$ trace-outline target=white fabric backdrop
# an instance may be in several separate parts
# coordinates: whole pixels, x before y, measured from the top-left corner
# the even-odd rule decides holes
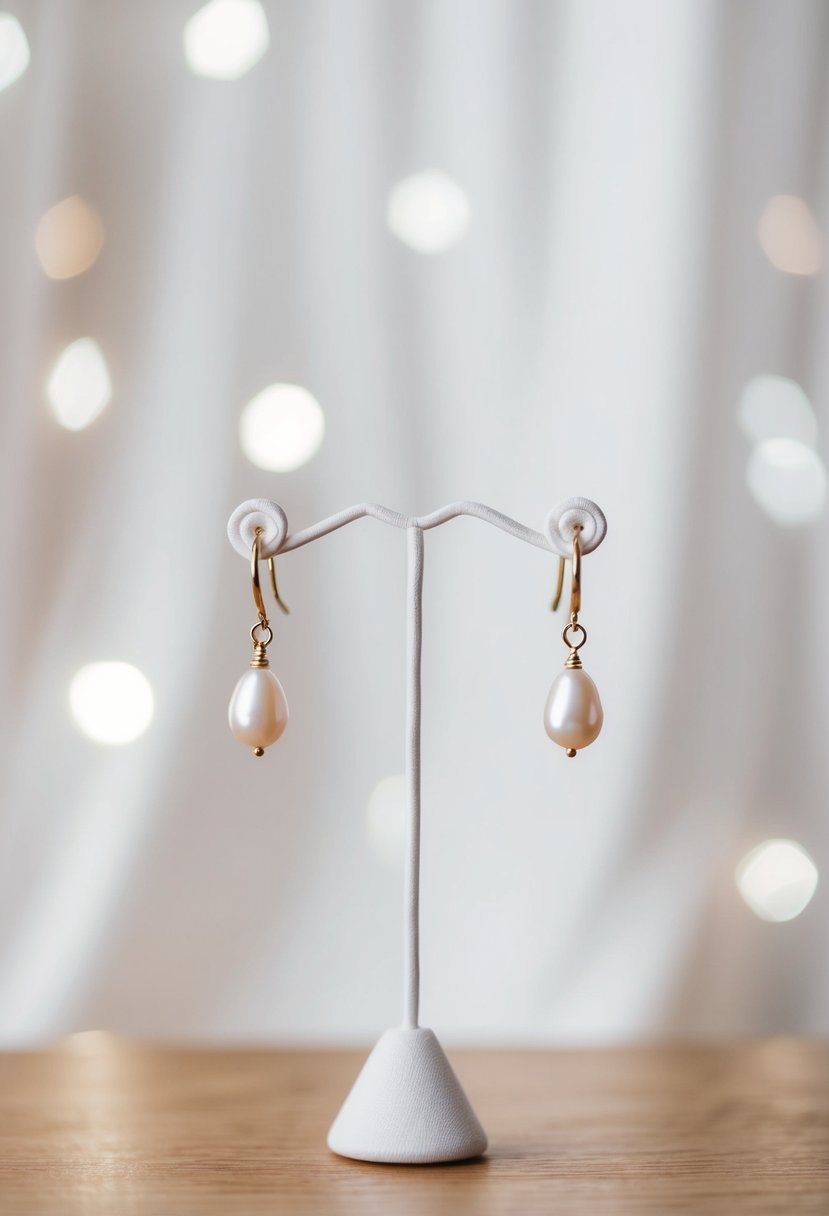
[[[571,763],[544,736],[541,707],[565,653],[547,606],[554,563],[472,520],[427,534],[424,667],[423,1020],[448,1040],[601,1041],[653,1035],[829,1030],[825,887],[799,919],[778,926],[757,920],[734,889],[734,865],[756,842],[791,835],[827,868],[827,523],[783,531],[761,513],[744,485],[748,446],[734,419],[741,386],[760,371],[796,377],[825,421],[827,280],[781,275],[757,246],[756,219],[771,194],[802,194],[828,229],[827,7],[818,0],[628,0],[266,3],[272,46],[260,64],[234,84],[196,78],[185,67],[180,32],[197,3],[8,2],[32,44],[29,72],[0,96],[0,381],[4,534],[2,796],[0,815],[0,1040],[14,1044],[90,1027],[165,1037],[367,1040],[400,1018],[401,868],[383,859],[366,827],[366,804],[378,779],[402,770],[405,536],[367,520],[280,561],[281,584],[292,609],[271,650],[293,712],[286,737],[259,762],[229,736],[225,703],[248,658],[251,605],[247,570],[223,536],[228,512],[248,496],[279,500],[295,529],[364,498],[416,514],[463,496],[484,501],[537,528],[559,498],[584,493],[609,516],[608,542],[585,563],[585,664],[602,691],[606,729],[596,745]],[[327,436],[316,458],[292,474],[265,474],[240,454],[236,422],[246,400],[274,380],[306,385],[325,410]],[[79,734],[67,713],[66,686],[80,665],[109,657],[135,663],[153,683],[157,714],[148,732],[129,747],[102,749]],[[442,255],[422,257],[394,238],[384,223],[387,192],[403,175],[439,167],[467,191],[473,215],[466,238]],[[96,338],[112,371],[113,403],[87,431],[61,431],[46,405],[44,382],[61,348],[82,335]],[[108,238],[97,265],[76,280],[49,282],[36,260],[31,236],[43,211],[76,192],[100,210]]]

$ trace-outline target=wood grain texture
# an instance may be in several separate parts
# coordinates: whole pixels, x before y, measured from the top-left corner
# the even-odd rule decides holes
[[[125,1216],[232,1213],[415,1216],[504,1216],[671,1213],[792,1214],[829,1212],[829,1047],[782,1038],[720,1048],[653,1047],[600,1051],[468,1051],[449,1054],[491,1139],[489,1155],[472,1163],[422,1167],[370,1166],[337,1158],[325,1148],[325,1134],[364,1057],[356,1052],[183,1050],[137,1045],[98,1033],[78,1036],[49,1051],[0,1055],[0,1211],[6,1216],[116,1213]]]

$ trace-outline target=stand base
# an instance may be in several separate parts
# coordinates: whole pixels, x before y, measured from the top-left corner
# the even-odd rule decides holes
[[[482,1154],[487,1148],[487,1137],[434,1033],[428,1029],[393,1028],[383,1034],[370,1054],[328,1133],[328,1147],[336,1153],[349,1158],[382,1163],[419,1164],[461,1160]]]

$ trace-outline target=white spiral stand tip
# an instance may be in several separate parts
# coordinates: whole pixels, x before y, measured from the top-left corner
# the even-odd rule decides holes
[[[580,527],[580,541],[582,554],[587,554],[595,550],[604,540],[607,530],[607,521],[602,511],[594,501],[585,498],[575,497],[564,500],[549,512],[546,521],[546,531],[554,551],[561,556],[568,558],[572,556],[573,548],[573,539],[577,527]]]
[[[260,555],[263,559],[274,556],[278,553],[288,534],[288,522],[285,513],[279,505],[267,499],[251,499],[240,504],[230,516],[227,527],[228,538],[236,551],[243,557],[250,558],[257,528],[264,529],[260,538]]]

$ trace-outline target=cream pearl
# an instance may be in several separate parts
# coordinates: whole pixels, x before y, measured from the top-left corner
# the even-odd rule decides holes
[[[565,668],[554,680],[547,699],[544,712],[544,723],[547,734],[555,742],[570,752],[586,747],[597,738],[603,724],[603,712],[597,688],[585,670],[576,668]]]
[[[269,668],[250,668],[239,680],[231,697],[228,713],[229,724],[232,732],[239,741],[255,749],[257,754],[280,738],[287,726],[289,715],[288,705],[283,688],[274,673]]]

